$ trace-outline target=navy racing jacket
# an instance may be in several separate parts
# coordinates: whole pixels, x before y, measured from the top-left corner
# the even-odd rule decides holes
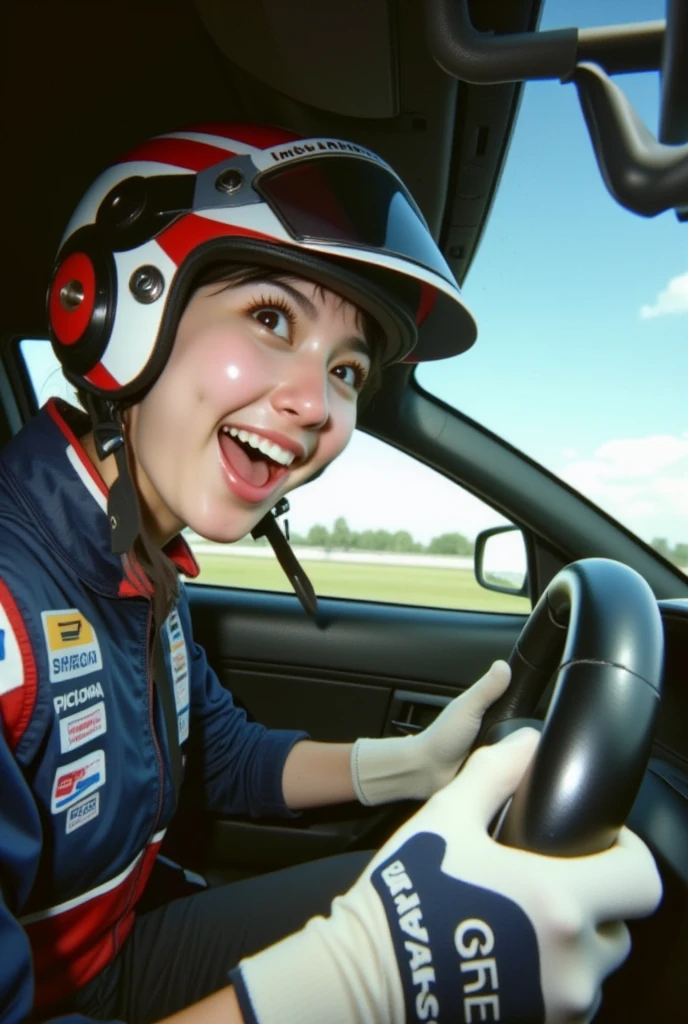
[[[53,399],[0,453],[0,1022],[7,1024],[28,1020],[33,1010],[44,1020],[52,1008],[96,976],[116,956],[133,924],[136,904],[143,891],[175,806],[163,712],[155,696],[151,668],[151,602],[124,575],[121,559],[111,553],[106,489],[77,438],[89,428],[83,413]],[[272,730],[248,721],[208,665],[203,650],[193,642],[188,604],[182,585],[180,600],[162,626],[163,648],[176,705],[179,742],[202,785],[207,808],[223,814],[288,815],[282,792],[282,769],[290,749],[306,733]],[[195,576],[198,567],[180,536],[164,549],[182,572]]]

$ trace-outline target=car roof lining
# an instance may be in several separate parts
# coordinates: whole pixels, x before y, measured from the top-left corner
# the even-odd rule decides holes
[[[259,78],[260,60],[232,62],[202,20],[203,0],[101,0],[96,5],[78,0],[8,0],[0,14],[7,43],[4,60],[5,151],[15,157],[2,163],[4,240],[8,259],[0,334],[18,330],[44,331],[44,290],[67,218],[91,181],[106,165],[141,139],[199,120],[254,120],[283,125],[303,134],[345,137],[379,151],[408,183],[459,280],[464,280],[486,220],[506,152],[521,87],[513,84],[485,87],[458,83],[435,64],[425,44],[422,3],[405,0],[373,0],[364,26],[387,25],[385,36],[377,45],[367,42],[355,56],[363,87],[354,91],[348,107],[335,97],[345,79],[347,62],[340,52],[330,87],[316,96],[314,86],[337,51],[344,11],[360,22],[366,4],[340,0],[320,5],[316,35],[298,52],[302,63],[313,53],[312,66],[276,79],[266,72]],[[473,0],[470,13],[477,29],[505,32],[535,28],[541,0]],[[371,109],[376,116],[360,116],[366,88],[376,81],[385,83],[385,97]],[[256,0],[254,18],[275,18],[276,0]],[[237,0],[224,0],[225,19],[244,17],[246,4]],[[313,19],[299,22],[295,12],[293,34],[315,32]],[[309,14],[310,2],[293,7]]]

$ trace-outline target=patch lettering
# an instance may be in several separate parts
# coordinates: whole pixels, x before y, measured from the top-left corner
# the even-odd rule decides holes
[[[59,716],[62,711],[76,707],[98,697],[104,698],[104,694],[101,682],[97,683],[75,689],[54,698],[53,699],[55,711]]]
[[[93,706],[61,719],[59,723],[60,733],[61,752],[64,753],[77,748],[93,739],[106,733],[107,729],[105,703],[101,701]]]
[[[100,749],[57,769],[52,789],[51,812],[55,815],[79,802],[87,795],[102,787],[105,782],[105,752]]]
[[[41,613],[49,663],[49,676],[51,683],[58,683],[103,669],[99,644],[94,629],[82,613],[75,609],[46,611]]]
[[[94,795],[79,803],[71,807],[67,812],[65,830],[67,835],[96,818],[99,813],[99,805],[100,793],[96,792]]]

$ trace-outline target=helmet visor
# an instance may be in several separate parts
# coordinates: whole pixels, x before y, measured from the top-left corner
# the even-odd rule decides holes
[[[381,165],[366,159],[329,155],[285,164],[262,173],[254,183],[255,189],[269,205],[295,240],[353,247],[404,258],[434,272],[455,286],[454,278],[413,199],[393,172]]]

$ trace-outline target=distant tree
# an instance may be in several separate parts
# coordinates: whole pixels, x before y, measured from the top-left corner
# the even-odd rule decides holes
[[[674,548],[672,557],[675,564],[681,568],[688,568],[688,543],[677,543]]]
[[[473,543],[460,533],[446,533],[433,538],[428,545],[428,552],[433,554],[452,555],[471,555],[473,552]]]
[[[652,539],[651,544],[652,547],[665,558],[670,559],[671,557],[671,552],[669,544],[666,538],[657,537]]]
[[[307,536],[307,545],[328,548],[332,545],[328,528],[320,524],[316,524],[311,527]]]
[[[375,531],[369,529],[356,534],[355,537],[355,547],[360,550],[369,551],[375,550],[376,536]]]
[[[391,537],[391,550],[401,553],[410,553],[417,552],[422,550],[422,545],[414,541],[412,535],[407,531],[398,531]]]
[[[294,546],[303,546],[308,543],[307,538],[300,534],[296,532],[289,530],[289,539],[290,543]]]
[[[348,526],[346,519],[342,517],[338,517],[334,523],[333,529],[330,540],[333,547],[341,549],[348,550],[352,545],[353,536]]]

